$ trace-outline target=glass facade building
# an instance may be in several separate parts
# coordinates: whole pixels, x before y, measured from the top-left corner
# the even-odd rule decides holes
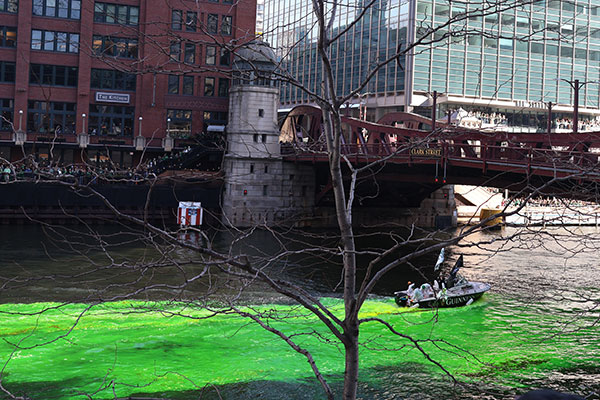
[[[568,116],[572,114],[573,90],[570,84],[577,78],[582,84],[579,95],[580,112],[584,121],[596,119],[600,112],[600,0],[544,0],[526,4],[507,2],[486,11],[482,9],[492,3],[446,0],[376,0],[358,24],[349,25],[369,2],[362,0],[343,0],[335,19],[332,36],[349,27],[348,32],[333,45],[331,52],[338,94],[347,93],[356,88],[376,64],[391,57],[407,43],[417,43],[412,52],[388,64],[376,73],[356,102],[366,102],[371,119],[377,119],[388,111],[406,110],[425,113],[431,105],[431,92],[436,91],[442,95],[438,100],[441,116],[448,110],[464,109],[484,113],[501,113],[508,125],[525,129],[539,129],[544,122],[548,102],[554,103],[555,117]],[[312,11],[312,2],[305,0],[264,0],[265,40],[275,48],[285,70],[297,79],[310,91],[318,91],[321,78],[321,69],[316,50],[317,27]],[[300,103],[311,103],[307,92],[282,84],[281,102],[284,109]]]

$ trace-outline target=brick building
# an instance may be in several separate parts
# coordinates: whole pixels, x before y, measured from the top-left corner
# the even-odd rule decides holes
[[[187,146],[193,137],[207,131],[209,126],[221,127],[227,124],[229,72],[234,47],[253,39],[256,16],[256,0],[122,0],[118,1],[58,0],[0,0],[0,157],[14,161],[23,157],[23,151],[40,159],[51,159],[65,163],[111,161],[126,167],[139,160],[143,147],[147,155],[154,156],[170,149]]]

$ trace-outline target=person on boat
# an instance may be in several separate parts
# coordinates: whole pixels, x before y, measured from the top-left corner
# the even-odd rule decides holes
[[[428,283],[423,283],[420,289],[423,295],[423,298],[426,298],[433,297],[433,290],[430,284]]]
[[[414,304],[418,303],[418,302],[424,298],[422,290],[419,288],[415,288],[417,289],[414,289],[412,296],[410,299],[411,303]]]
[[[408,281],[408,289],[406,291],[407,295],[409,299],[412,297],[414,290],[414,283],[413,283],[410,281]]]

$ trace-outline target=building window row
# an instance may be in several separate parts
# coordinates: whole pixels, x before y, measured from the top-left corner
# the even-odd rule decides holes
[[[7,83],[13,83],[15,82],[16,70],[16,65],[14,62],[0,61],[0,82]]]
[[[186,75],[181,76],[177,75],[169,75],[168,80],[168,93],[171,94],[194,95],[194,83],[195,77]],[[212,77],[201,77],[198,79],[203,79],[203,92],[198,94],[207,97],[211,97],[216,95],[217,93],[219,97],[227,97],[229,89],[229,79],[225,78],[219,78],[218,81],[219,85],[218,88],[218,92],[216,92],[216,78]]]
[[[77,53],[79,48],[79,34],[75,33],[61,32],[52,31],[32,30],[31,49],[35,50],[39,50],[59,52]]]
[[[28,101],[28,122],[27,126],[29,131],[42,133],[69,134],[75,133],[75,129],[76,107],[75,103],[59,102],[33,101]]]
[[[18,0],[0,0],[0,12],[18,13]]]
[[[198,50],[201,60],[202,48],[201,44],[197,46],[193,43],[183,42],[183,53],[182,51],[182,42],[178,41],[175,41],[170,44],[169,53],[170,57],[173,61],[182,62],[181,55],[183,54],[183,61],[187,64],[195,64],[197,58],[196,55],[196,46]],[[217,46],[206,46],[206,52],[204,61],[206,65],[216,65],[217,61]],[[220,66],[230,66],[231,62],[231,55],[230,51],[224,48],[221,48],[218,58]]]
[[[134,116],[134,107],[96,104],[91,104],[89,115],[89,133],[93,135],[126,136],[132,136]]]
[[[208,13],[210,14],[206,14],[206,23],[204,27],[200,26],[200,30],[210,34],[232,35],[232,31],[233,17],[228,15],[221,15],[221,21],[219,26],[219,14]],[[194,11],[172,10],[171,26],[172,30],[180,31],[184,30],[190,32],[196,32],[198,29],[198,13]],[[204,13],[201,13],[201,19],[204,23]]]
[[[92,47],[94,52],[98,55],[102,55],[114,57],[129,58],[137,58],[138,54],[138,39],[122,38],[107,36],[94,35]]]
[[[81,0],[33,0],[33,15],[59,18],[80,19],[81,13]]]
[[[134,25],[138,25],[139,21],[139,7],[135,6],[123,5],[108,3],[96,2],[94,9],[94,21],[96,22],[114,24]]]
[[[135,91],[136,87],[136,74],[131,74],[116,70],[98,69],[91,69],[91,89],[107,89],[129,91]]]
[[[16,47],[17,39],[17,28],[15,27],[0,26],[0,47]]]
[[[30,76],[29,81],[31,85],[37,84],[40,85],[64,86],[71,87],[76,87],[78,78],[78,68],[74,67],[54,65],[36,64],[30,64]]]

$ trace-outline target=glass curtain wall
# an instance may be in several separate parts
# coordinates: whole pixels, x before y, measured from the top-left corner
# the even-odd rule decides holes
[[[557,0],[541,1],[503,10],[499,15],[475,16],[482,2],[465,3],[443,0],[417,0],[415,25],[417,38],[425,36],[431,27],[435,28],[446,23],[452,17],[469,16],[428,37],[436,43],[417,48],[415,57],[414,90],[424,92],[437,91],[467,98],[471,97],[502,100],[516,100],[559,103],[569,105],[573,104],[573,92],[568,82],[578,78],[581,82],[600,81],[600,0],[574,1],[570,2]],[[598,108],[600,86],[596,83],[589,83],[582,87],[580,93],[580,107]],[[473,33],[464,36],[466,30]]]
[[[337,95],[347,93],[357,88],[375,66],[393,56],[406,41],[409,5],[407,1],[391,0],[376,0],[360,21],[351,27],[331,48],[331,55]],[[304,0],[265,0],[265,39],[275,50],[282,63],[284,70],[299,81],[310,91],[318,94],[322,77],[321,65],[317,52],[317,28],[312,11],[312,2]],[[396,93],[404,89],[404,59],[392,61],[380,69],[362,92],[367,93]],[[365,7],[368,1],[362,0],[342,0],[333,25],[333,37],[348,28]],[[288,84],[281,84],[281,102],[289,104],[310,101],[308,94],[300,89]]]

